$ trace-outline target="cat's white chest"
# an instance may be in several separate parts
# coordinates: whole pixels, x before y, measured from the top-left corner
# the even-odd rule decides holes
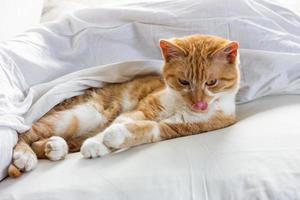
[[[225,95],[210,104],[207,112],[200,113],[191,111],[184,102],[179,99],[181,98],[176,98],[176,95],[169,91],[161,94],[160,99],[161,104],[164,109],[160,114],[160,121],[167,123],[188,123],[205,122],[209,120],[216,112],[221,111],[226,115],[230,115],[235,113],[235,93]]]
[[[162,122],[169,123],[189,123],[204,122],[208,121],[211,117],[216,111],[215,107],[214,105],[212,109],[211,107],[208,111],[209,112],[202,113],[198,113],[190,111],[188,108],[184,108],[182,107],[180,108],[171,115],[162,120]]]
[[[172,92],[168,91],[165,92],[160,95],[160,102],[163,108],[164,108],[160,114],[160,118],[162,122],[171,123],[190,123],[207,121],[212,115],[215,111],[215,107],[213,104],[208,111],[209,112],[201,113],[197,113],[190,110],[181,99]]]

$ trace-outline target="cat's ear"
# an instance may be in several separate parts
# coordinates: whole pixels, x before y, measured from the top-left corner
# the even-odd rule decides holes
[[[160,40],[160,48],[163,56],[166,62],[168,62],[173,59],[177,59],[181,58],[185,56],[185,53],[183,49],[175,44],[169,41],[165,40],[161,39],[163,40]]]
[[[233,41],[231,42],[217,52],[214,57],[217,59],[222,61],[223,62],[227,62],[225,63],[231,64],[235,62],[238,52],[239,44],[237,42]]]

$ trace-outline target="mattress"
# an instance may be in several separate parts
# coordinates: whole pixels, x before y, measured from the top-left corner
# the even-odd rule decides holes
[[[78,153],[68,155],[65,160],[57,162],[42,160],[34,171],[28,173],[17,179],[8,178],[0,183],[0,200],[18,199],[27,200],[42,199],[61,200],[94,199],[113,200],[126,199],[135,200],[206,199],[292,199],[300,199],[300,147],[299,143],[300,139],[300,95],[295,95],[265,97],[256,101],[238,106],[238,114],[239,122],[227,128],[203,134],[185,137],[137,147],[102,158],[96,159],[85,159]]]

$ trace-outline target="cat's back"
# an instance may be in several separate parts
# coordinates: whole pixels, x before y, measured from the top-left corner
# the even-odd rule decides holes
[[[96,89],[96,93],[103,98],[104,107],[114,102],[120,104],[122,107],[122,111],[127,111],[131,110],[143,99],[149,95],[164,88],[165,86],[162,76],[158,75],[146,75],[144,76],[139,76],[129,81],[123,83],[119,83],[109,84],[102,88]]]
[[[69,109],[75,106],[91,100],[93,100],[101,103],[104,109],[113,105],[117,105],[117,107],[122,107],[122,111],[128,111],[134,108],[139,102],[150,94],[154,92],[158,91],[164,88],[165,86],[163,79],[161,75],[145,75],[143,76],[138,76],[128,81],[120,83],[107,83],[104,87],[100,88],[93,88],[87,89],[83,95],[78,96],[68,99],[56,106],[54,110],[58,111],[60,110]]]
[[[120,90],[122,90],[123,91],[123,95],[128,95],[132,97],[133,98],[140,100],[144,98],[149,94],[162,89],[165,85],[163,79],[161,75],[145,75],[143,76],[138,76],[131,80],[127,82],[121,84]]]

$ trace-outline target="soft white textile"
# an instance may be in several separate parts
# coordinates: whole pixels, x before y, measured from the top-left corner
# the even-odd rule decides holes
[[[100,86],[102,81],[121,81],[120,77],[129,78],[136,73],[137,65],[120,64],[116,67],[126,66],[126,70],[118,70],[106,66],[106,76],[93,76],[90,72],[100,74],[104,64],[136,60],[161,59],[158,43],[159,38],[176,37],[195,33],[220,35],[229,39],[239,41],[240,46],[242,81],[241,90],[238,96],[238,102],[246,102],[265,95],[280,93],[299,93],[300,61],[300,17],[288,10],[268,0],[249,1],[245,0],[225,0],[200,1],[196,0],[184,1],[173,0],[150,3],[138,3],[127,6],[86,9],[79,10],[58,21],[48,23],[30,30],[12,40],[0,43],[0,62],[4,85],[1,95],[0,103],[0,126],[23,132],[29,127],[32,121],[40,117],[56,103],[71,96],[77,95],[88,86]],[[88,75],[81,72],[62,79],[62,82],[49,83],[35,86],[34,85],[52,80],[65,74],[96,65],[102,65],[94,71],[90,71]],[[157,70],[160,66],[161,61],[153,60],[139,65],[150,68],[141,68],[140,74],[146,70]],[[11,148],[6,150],[11,153]]]
[[[24,93],[22,92],[26,89],[22,86],[26,84],[22,79],[22,75],[14,63],[10,58],[6,56],[4,52],[0,50],[0,114],[0,180],[7,176],[7,166],[10,164],[12,156],[12,150],[17,140],[17,134],[16,129],[23,127],[24,120],[22,116],[29,108],[23,105]]]
[[[11,162],[13,148],[17,140],[17,134],[15,130],[8,128],[4,127],[0,127],[0,181],[7,176],[7,167]]]
[[[43,160],[33,172],[26,174],[18,179],[8,179],[0,183],[0,200],[89,200],[93,199],[104,200],[175,200],[179,199],[186,200],[190,199],[201,200],[225,200],[229,199],[240,200],[252,199],[267,200],[289,200],[300,199],[300,180],[299,176],[300,170],[300,149],[299,145],[300,137],[299,131],[300,127],[300,96],[278,96],[265,98],[238,107],[239,123],[227,128],[203,134],[176,139],[138,147],[113,155],[97,159],[83,159],[79,153],[68,155],[65,161],[54,162]]]
[[[198,33],[219,35],[229,39],[239,41],[241,49],[241,62],[243,81],[242,89],[238,98],[239,102],[245,102],[264,95],[286,92],[299,92],[298,84],[295,79],[299,77],[300,31],[300,17],[289,10],[267,0],[250,1],[246,0],[231,0],[227,2],[223,0],[201,1],[175,1],[171,0],[152,3],[139,3],[117,7],[103,7],[78,10],[64,19],[46,24],[42,27],[33,29],[9,42],[0,45],[15,61],[22,71],[29,86],[51,80],[61,75],[87,67],[117,62],[140,59],[161,59],[158,44],[159,39]]]
[[[41,18],[41,22],[45,22],[55,20],[53,19],[58,19],[64,15],[65,15],[79,9],[81,9],[85,7],[87,7],[83,5],[75,2],[62,0],[46,0],[44,1],[44,5],[43,12]]]
[[[0,41],[2,41],[12,37],[24,31],[30,27],[39,23],[40,21],[42,10],[44,0],[1,0],[0,9]]]

